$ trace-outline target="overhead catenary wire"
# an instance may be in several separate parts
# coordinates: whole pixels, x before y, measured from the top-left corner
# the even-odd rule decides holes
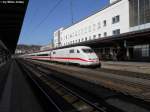
[[[32,16],[33,16],[30,21],[29,23],[31,24],[33,22],[34,18],[32,18],[36,16],[39,9],[39,7],[38,7],[36,8],[35,9],[35,10]]]
[[[71,16],[71,23],[73,24],[74,23],[74,19],[73,10],[73,3],[72,2],[74,1],[70,0],[70,6],[71,10],[70,8]]]
[[[47,20],[50,15],[51,13],[52,15],[52,13],[60,4],[63,0],[59,0],[48,12],[48,14],[42,19],[40,23],[36,25],[36,26],[32,31],[32,33],[36,31],[46,20],[46,18]]]
[[[36,8],[35,9],[35,10],[30,21],[29,22],[30,25],[32,23],[34,18],[32,18],[36,16],[39,9],[39,7],[38,7]],[[30,32],[27,32],[27,34],[28,36]]]

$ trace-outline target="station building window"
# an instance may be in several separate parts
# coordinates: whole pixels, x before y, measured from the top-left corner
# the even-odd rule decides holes
[[[67,40],[69,37],[69,33],[67,36]]]
[[[87,37],[85,37],[85,41],[87,41]]]
[[[94,32],[96,28],[96,24],[93,24],[93,30]]]
[[[78,37],[80,35],[80,31],[78,29]]]
[[[117,30],[113,30],[112,34],[113,32],[113,35],[117,35],[120,34],[120,29],[115,29]]]
[[[81,29],[78,31],[78,35],[81,35],[82,34],[82,30]]]
[[[84,40],[84,38],[82,38],[82,43]]]
[[[85,27],[85,33],[87,33],[87,27]]]
[[[89,32],[91,32],[91,26],[89,26]]]
[[[143,45],[142,48],[142,56],[145,57],[149,57],[149,45]]]
[[[100,29],[101,27],[101,25],[99,21],[97,24],[97,29]]]
[[[104,32],[104,37],[106,37],[107,36],[107,32]]]
[[[106,27],[107,25],[107,23],[105,19],[103,22],[103,26]]]
[[[93,35],[93,39],[96,39],[96,35]]]
[[[139,3],[138,0],[130,0],[129,3],[129,7],[130,21],[130,27],[132,27],[147,23],[149,23],[150,21],[150,0],[139,0]]]
[[[150,55],[150,50],[149,45],[138,45],[134,46],[134,53],[135,57],[149,57]]]
[[[85,34],[85,27],[83,30],[83,34]]]
[[[112,24],[118,23],[120,20],[120,16],[118,15],[112,18]]]
[[[83,33],[83,29],[81,29],[81,36]]]
[[[91,40],[91,36],[89,36],[89,40]]]
[[[74,38],[75,36],[75,32],[74,31],[72,35],[73,35]]]
[[[98,38],[101,38],[101,34],[98,34]]]

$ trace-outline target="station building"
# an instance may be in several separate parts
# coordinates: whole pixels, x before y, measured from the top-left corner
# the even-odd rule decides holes
[[[62,47],[67,47],[75,45],[88,45],[92,47],[97,53],[101,59],[112,60],[127,60],[150,61],[150,42],[149,40],[150,36],[148,33],[150,28],[150,0],[110,0],[110,4],[102,9],[96,13],[91,15],[80,21],[68,27],[64,28],[63,27],[59,29],[54,32],[54,39],[53,43],[55,48]],[[144,36],[144,34],[148,34],[147,35]]]

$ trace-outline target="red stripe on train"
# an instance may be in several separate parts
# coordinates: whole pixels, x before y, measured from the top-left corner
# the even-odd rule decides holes
[[[53,59],[58,59],[62,60],[60,59],[69,60],[78,60],[88,62],[95,62],[97,60],[88,60],[80,58],[75,58],[61,57],[55,57],[41,56],[35,56],[31,58],[36,59],[40,58]]]

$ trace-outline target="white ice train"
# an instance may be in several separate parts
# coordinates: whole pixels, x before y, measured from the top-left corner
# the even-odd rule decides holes
[[[74,47],[60,49],[52,50],[36,52],[36,53],[27,54],[22,57],[27,58],[29,58],[37,60],[43,60],[55,62],[68,63],[75,64],[83,66],[100,66],[101,64],[98,57],[94,51],[89,47],[85,46],[78,46]]]

